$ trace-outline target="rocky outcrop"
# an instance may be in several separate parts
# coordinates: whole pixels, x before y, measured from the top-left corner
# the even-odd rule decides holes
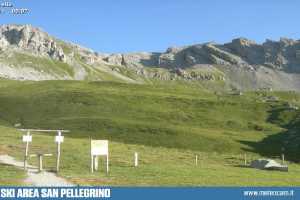
[[[285,171],[286,173],[288,170],[288,166],[286,165],[282,165],[275,161],[276,160],[266,159],[259,159],[257,160],[253,160],[250,165],[250,167],[258,169],[271,170]]]
[[[163,53],[152,53],[144,54],[138,53],[118,55],[117,60],[115,55],[110,55],[106,60],[108,63],[113,64],[131,66],[156,66],[169,69],[182,68],[187,68],[192,66],[204,64],[207,65],[223,65],[227,66],[234,65],[245,68],[252,71],[257,66],[264,66],[288,72],[300,72],[300,41],[287,39],[283,38],[279,41],[266,40],[263,44],[258,44],[253,41],[243,38],[233,39],[231,43],[221,44],[209,43],[178,48],[175,47],[169,48]]]
[[[123,54],[122,64],[128,67],[135,67],[139,68],[147,66],[150,67],[154,67],[158,66],[158,58],[159,54],[155,53],[151,53],[141,52],[139,53],[137,53]]]
[[[108,64],[121,66],[122,64],[123,66],[123,55],[121,54],[113,54],[111,55],[110,55],[104,58],[103,60],[107,62]]]
[[[230,43],[225,44],[224,46],[229,49],[232,53],[238,56],[242,59],[246,61],[247,63],[251,65],[255,65],[260,64],[264,62],[264,50],[262,45],[259,45],[257,44],[253,41],[243,38],[237,38],[239,39],[235,39]]]
[[[18,48],[24,50],[33,52],[39,55],[47,55],[54,59],[65,62],[66,61],[66,57],[62,48],[58,46],[54,39],[44,32],[37,28],[35,28],[29,25],[21,25],[23,26],[15,25],[5,25],[0,27],[0,49],[3,50],[7,48]]]

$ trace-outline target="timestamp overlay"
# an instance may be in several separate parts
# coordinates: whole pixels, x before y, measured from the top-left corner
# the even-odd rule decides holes
[[[26,15],[30,13],[30,9],[26,7],[19,7],[16,2],[5,0],[0,0],[0,18],[2,14],[3,15],[11,15],[15,16],[20,15]]]

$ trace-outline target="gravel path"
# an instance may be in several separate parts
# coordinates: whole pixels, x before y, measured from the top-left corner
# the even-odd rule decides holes
[[[27,175],[29,176],[23,181],[26,183],[33,186],[74,186],[73,184],[68,182],[64,179],[60,177],[57,177],[55,173],[48,172],[44,171],[40,173],[38,172],[38,168],[34,166],[28,165]],[[2,163],[15,166],[15,167],[23,169],[24,163],[25,162],[15,160],[15,158],[7,155],[0,155],[0,163]]]

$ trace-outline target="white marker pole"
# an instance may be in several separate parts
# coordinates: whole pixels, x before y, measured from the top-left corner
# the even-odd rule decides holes
[[[195,163],[197,167],[198,164],[198,155],[196,155],[195,158]]]
[[[62,142],[58,141],[57,142],[57,153],[56,168],[56,172],[60,171],[59,170],[60,160],[60,143]],[[61,136],[61,131],[58,131],[58,136]]]
[[[136,151],[134,154],[134,166],[137,167],[138,165],[138,153]]]
[[[24,170],[26,170],[27,166],[27,159],[29,148],[29,141],[27,138],[26,143],[25,151],[24,164]],[[29,139],[30,134],[29,130],[28,132],[27,130],[27,136]]]

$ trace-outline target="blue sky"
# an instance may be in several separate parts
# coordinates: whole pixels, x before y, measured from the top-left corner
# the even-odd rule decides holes
[[[163,51],[170,46],[179,46],[212,41],[221,43],[228,42],[237,37],[245,37],[261,43],[267,38],[277,40],[281,37],[300,39],[300,1],[296,0],[146,0],[87,0],[83,1],[69,0],[51,0],[47,1],[35,0],[10,0],[18,7],[26,7],[30,9],[30,14],[25,16],[13,16],[6,14],[0,15],[0,24],[12,23],[17,24],[31,24],[39,27],[58,38],[73,42],[94,49],[95,51],[112,53],[113,52],[156,51]]]

